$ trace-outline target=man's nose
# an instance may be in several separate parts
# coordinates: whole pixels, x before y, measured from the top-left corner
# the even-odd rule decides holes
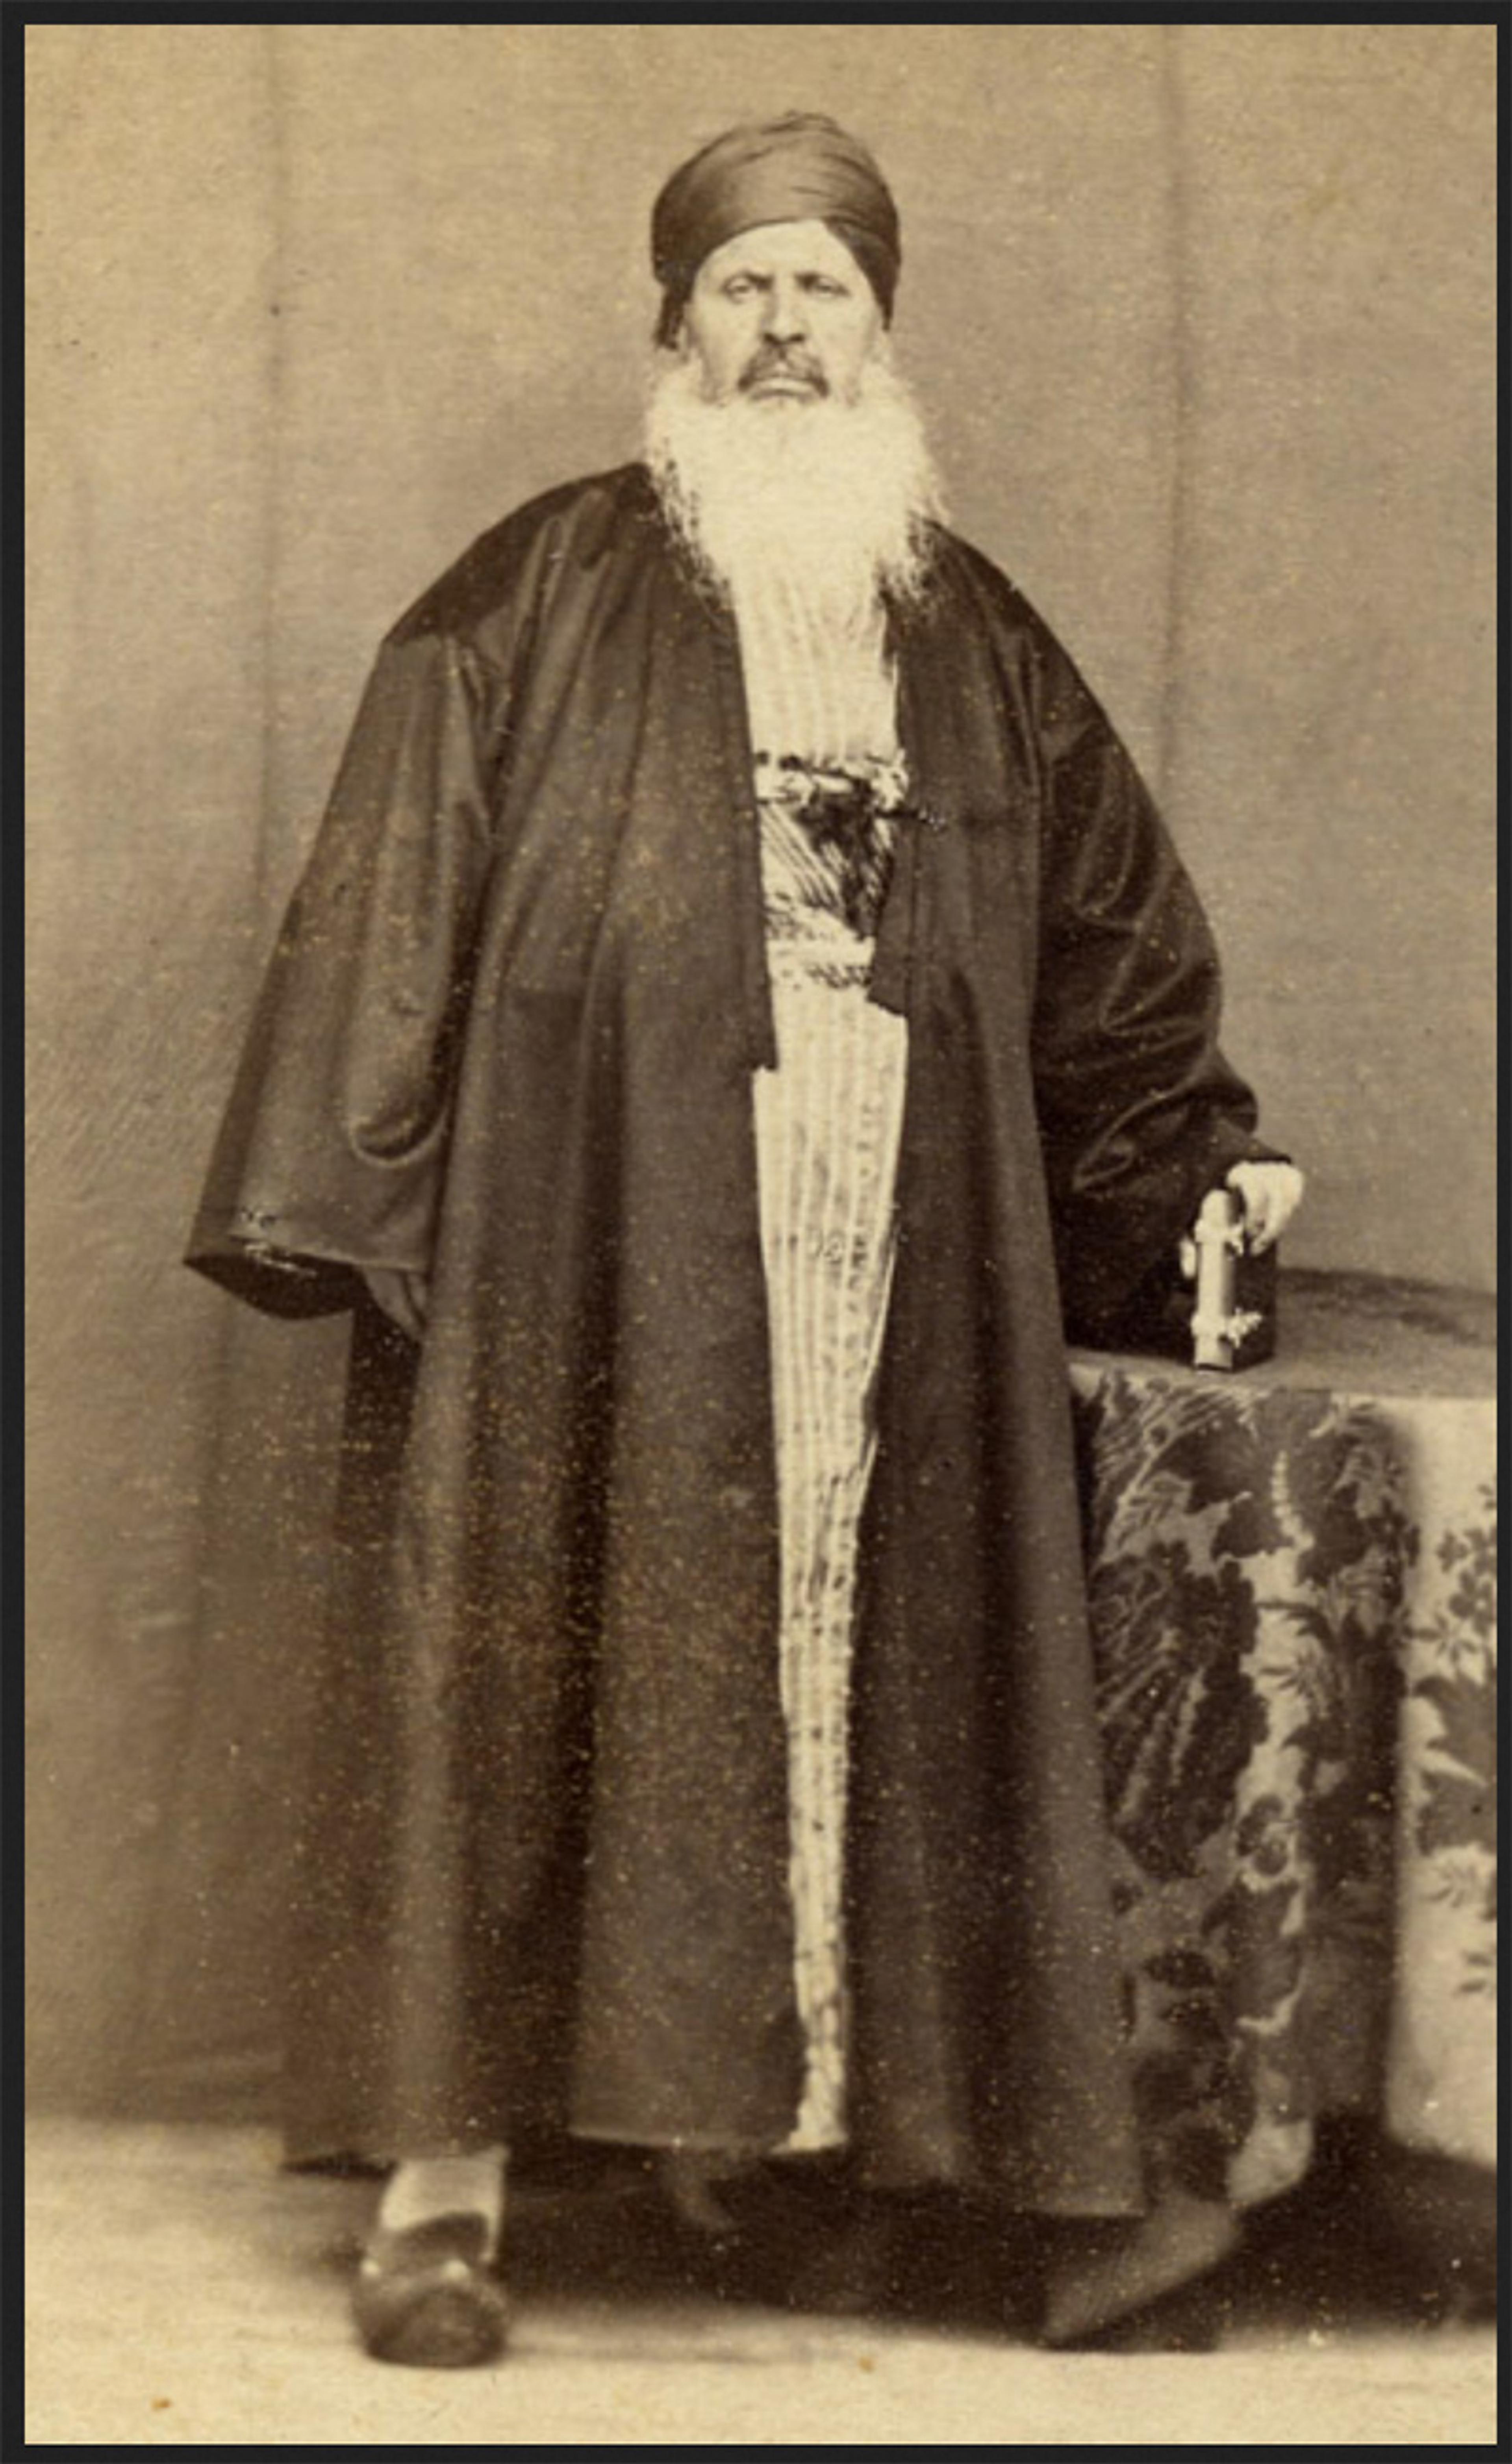
[[[807,329],[806,308],[802,294],[797,287],[776,282],[766,298],[762,328],[763,338],[770,341],[788,344],[803,340]]]

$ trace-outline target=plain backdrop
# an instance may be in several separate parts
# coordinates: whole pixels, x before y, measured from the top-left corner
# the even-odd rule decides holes
[[[471,538],[539,488],[633,455],[654,297],[645,257],[648,207],[669,167],[730,120],[792,106],[831,110],[870,141],[896,187],[906,240],[897,342],[929,411],[957,525],[1004,564],[1069,644],[1156,789],[1215,920],[1227,963],[1230,1053],[1262,1089],[1265,1126],[1310,1172],[1290,1262],[1488,1287],[1492,1274],[1494,31],[1477,26],[571,27],[122,25],[29,29],[29,876],[31,1963],[36,2090],[45,2101],[234,2113],[257,2105],[273,2074],[280,1865],[302,1717],[302,1637],[315,1614],[341,1336],[243,1317],[177,1264],[255,984],[380,635]]]

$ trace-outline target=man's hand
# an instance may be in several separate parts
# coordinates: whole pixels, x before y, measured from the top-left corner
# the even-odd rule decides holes
[[[417,1345],[424,1336],[428,1308],[428,1285],[426,1277],[414,1271],[375,1267],[362,1270],[364,1282],[375,1303]]]
[[[1245,1231],[1251,1250],[1259,1254],[1274,1246],[1290,1221],[1302,1200],[1305,1182],[1301,1172],[1288,1162],[1248,1161],[1237,1164],[1228,1173],[1226,1185],[1239,1196],[1243,1208]]]

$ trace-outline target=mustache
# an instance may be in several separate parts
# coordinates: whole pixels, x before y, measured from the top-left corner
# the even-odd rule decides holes
[[[748,391],[770,376],[779,373],[799,378],[810,384],[821,396],[828,396],[829,386],[822,367],[805,352],[771,342],[761,345],[743,370],[739,380],[739,390]]]

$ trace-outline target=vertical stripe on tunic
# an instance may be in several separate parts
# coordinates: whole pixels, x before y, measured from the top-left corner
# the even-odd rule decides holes
[[[780,1688],[788,1743],[790,1879],[795,1926],[795,1993],[805,2044],[804,2080],[790,2149],[842,2145],[845,2136],[846,1983],[843,1912],[848,1702],[858,1530],[875,1449],[874,1395],[894,1253],[893,1198],[907,1053],[907,1023],[866,997],[873,945],[844,921],[836,857],[816,849],[789,805],[761,799],[762,878],[778,1061],[755,1083],[763,1262],[768,1293],[780,1524]],[[894,680],[887,665],[881,606],[850,631],[822,621],[787,587],[735,597],[753,744],[774,759],[895,760]]]

